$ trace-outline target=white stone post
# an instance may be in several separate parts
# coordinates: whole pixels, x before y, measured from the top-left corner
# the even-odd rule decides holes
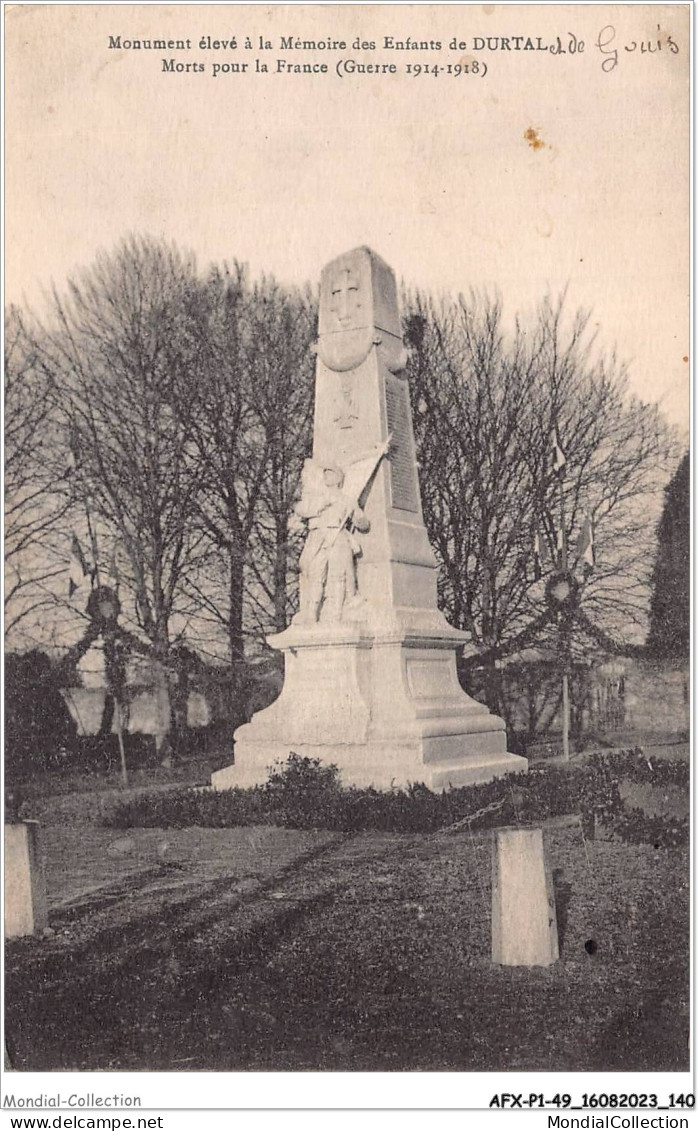
[[[40,846],[40,827],[37,821],[24,821],[18,824],[6,824],[4,834],[4,883],[5,905],[4,920],[5,938],[11,938],[32,934],[48,925],[46,886]]]
[[[555,903],[551,877],[545,862],[542,829],[507,828],[495,831],[493,842],[492,934],[492,961],[501,965],[516,966],[548,966],[557,960],[559,956]]]

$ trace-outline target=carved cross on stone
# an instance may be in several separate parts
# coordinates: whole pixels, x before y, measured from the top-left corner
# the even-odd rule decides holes
[[[341,383],[341,392],[343,403],[339,407],[337,414],[333,417],[334,423],[336,423],[340,429],[349,429],[353,427],[354,423],[358,418],[351,383],[344,377]]]
[[[358,419],[357,415],[350,412],[348,406],[346,410],[334,417],[334,421],[340,429],[350,429],[354,427],[354,422]]]
[[[335,315],[342,329],[347,329],[356,324],[357,312],[361,305],[359,298],[359,281],[351,270],[347,268],[340,271],[332,284],[330,309]]]

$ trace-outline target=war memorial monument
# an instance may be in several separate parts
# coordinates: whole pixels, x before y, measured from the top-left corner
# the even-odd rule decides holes
[[[462,691],[456,671],[456,648],[468,641],[468,635],[451,627],[437,608],[437,566],[423,520],[403,342],[394,272],[373,251],[363,246],[333,259],[322,271],[318,328],[313,455],[305,464],[296,515],[308,530],[300,561],[300,610],[286,631],[267,637],[268,644],[285,655],[285,680],[279,699],[235,732],[235,763],[212,775],[213,788],[246,787],[266,781],[271,764],[285,761],[291,752],[338,766],[343,784],[387,789],[420,782],[435,790],[478,782],[526,768],[526,760],[506,752],[505,722]]]

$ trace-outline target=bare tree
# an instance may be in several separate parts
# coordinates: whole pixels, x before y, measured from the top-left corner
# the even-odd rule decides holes
[[[17,646],[34,643],[38,623],[47,610],[54,606],[57,586],[66,579],[70,546],[65,537],[71,509],[67,462],[56,471],[55,455],[61,443],[55,416],[55,391],[52,381],[40,364],[38,354],[19,311],[11,306],[5,318],[5,389],[4,412],[5,438],[5,626],[8,642]]]
[[[266,473],[262,481],[249,565],[248,600],[252,617],[262,630],[271,624],[276,632],[284,631],[297,604],[297,565],[303,533],[291,523],[293,505],[297,495],[304,458],[309,455],[312,443],[312,411],[314,356],[310,348],[316,320],[316,305],[308,292],[284,291],[272,280],[264,280],[255,290],[253,297],[254,336],[257,347],[254,380],[253,402],[260,429],[269,451]]]
[[[189,438],[187,455],[198,485],[191,519],[208,550],[201,570],[188,578],[188,587],[199,621],[209,621],[224,632],[235,685],[242,678],[244,661],[244,586],[246,557],[269,453],[251,407],[250,394],[252,383],[251,360],[252,344],[249,320],[249,288],[246,267],[235,263],[232,268],[212,269],[202,289],[196,329],[198,352],[197,381],[192,385],[186,372],[178,373],[174,385],[176,412]]]
[[[270,627],[285,628],[289,605],[289,582],[295,555],[288,522],[311,427],[311,389],[308,347],[314,315],[309,296],[283,289],[271,278],[251,284],[245,267],[237,265],[212,270],[206,282],[200,327],[201,362],[195,391],[182,383],[178,389],[178,410],[192,439],[190,449],[200,488],[196,498],[197,522],[211,549],[205,567],[187,586],[200,607],[200,617],[224,631],[235,680],[244,680],[245,639]]]
[[[296,549],[289,519],[311,428],[312,362],[309,351],[315,309],[308,293],[284,290],[271,278],[251,284],[245,267],[213,268],[204,280],[197,275],[193,260],[162,242],[132,237],[69,282],[65,296],[54,292],[50,321],[30,337],[40,379],[54,395],[48,413],[58,441],[45,469],[49,481],[64,481],[64,498],[81,524],[96,583],[118,587],[127,621],[150,646],[156,680],[166,689],[170,654],[183,640],[232,664],[234,698],[242,701],[246,674],[245,641],[249,635],[284,627],[293,602]],[[70,546],[71,528],[62,529],[63,540]],[[25,504],[18,513],[29,522]]]
[[[606,360],[597,348],[585,313],[566,319],[564,302],[542,301],[530,330],[519,321],[508,335],[503,328],[501,300],[476,295],[438,303],[420,294],[409,296],[405,335],[412,351],[410,370],[426,523],[442,567],[439,598],[451,622],[470,633],[477,653],[505,655],[540,634],[536,626],[545,610],[542,586],[535,578],[533,551],[535,533],[540,530],[551,560],[556,559],[562,494],[566,538],[573,549],[583,516],[589,514],[594,523],[598,566],[584,583],[583,606],[604,630],[631,635],[646,614],[648,573],[652,562],[653,525],[647,513],[674,467],[676,439],[655,408],[628,397],[624,367],[613,357]],[[552,467],[552,442],[556,433],[567,460],[562,486]]]
[[[583,597],[585,612],[598,627],[633,644],[644,639],[647,623],[650,575],[654,558],[656,516],[661,505],[663,488],[674,470],[681,452],[677,434],[662,417],[657,405],[647,405],[628,392],[627,367],[613,354],[606,358],[598,349],[595,337],[589,331],[590,315],[579,311],[566,331],[563,299],[554,304],[546,299],[539,307],[535,346],[539,376],[535,410],[550,435],[556,426],[567,461],[562,487],[568,542],[573,549],[583,516],[589,514],[595,531],[595,567],[586,574]],[[551,490],[551,460],[547,459],[547,491],[539,509],[544,526],[551,532],[557,513],[557,492]]]
[[[58,391],[61,420],[74,467],[72,483],[74,495],[91,517],[92,551],[97,563],[97,581],[102,583],[117,570],[123,594],[130,596],[133,622],[147,640],[162,689],[167,692],[167,667],[175,613],[184,613],[183,580],[196,566],[203,540],[191,521],[198,484],[188,453],[190,438],[173,408],[173,380],[186,372],[192,385],[196,382],[200,346],[195,332],[199,293],[194,261],[167,244],[131,236],[111,255],[101,254],[91,268],[70,281],[64,298],[54,292],[52,322],[41,341],[41,366]]]

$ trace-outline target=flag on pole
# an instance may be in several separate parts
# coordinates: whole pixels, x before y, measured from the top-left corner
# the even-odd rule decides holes
[[[343,476],[343,491],[350,501],[350,506],[331,543],[333,545],[350,517],[355,502],[360,506],[364,505],[378,467],[382,459],[387,456],[392,438],[392,432],[382,445],[377,445],[366,455],[351,463],[348,467],[339,469]]]
[[[557,425],[554,430],[552,444],[552,456],[553,470],[555,474],[560,476],[564,475],[564,471],[566,464],[566,458],[563,450],[561,446]]]
[[[576,550],[579,560],[584,562],[586,567],[592,569],[595,564],[595,556],[593,526],[591,518],[588,514],[583,521],[580,533],[576,545]]]
[[[534,578],[537,582],[542,578],[543,574],[550,566],[550,558],[545,540],[538,529],[536,530],[534,536],[533,550],[534,554]]]
[[[68,591],[69,599],[84,583],[86,578],[90,577],[90,570],[78,538],[74,533],[72,537],[69,571],[69,587]]]
[[[79,433],[75,427],[71,427],[68,439],[68,466],[67,471],[68,475],[74,475],[79,469],[81,458],[81,447]]]
[[[120,586],[120,572],[118,560],[118,552],[121,546],[120,542],[115,541],[112,546],[109,569],[109,580],[118,595]]]
[[[375,475],[381,460],[389,453],[392,437],[392,432],[383,444],[378,444],[370,451],[343,468],[344,477],[343,490],[347,496],[358,501],[360,506],[364,505]]]
[[[562,569],[565,550],[565,536],[561,528],[556,533],[556,544],[558,564],[558,568]]]
[[[541,545],[540,534],[537,530],[534,535],[534,580],[538,581],[542,578]]]

